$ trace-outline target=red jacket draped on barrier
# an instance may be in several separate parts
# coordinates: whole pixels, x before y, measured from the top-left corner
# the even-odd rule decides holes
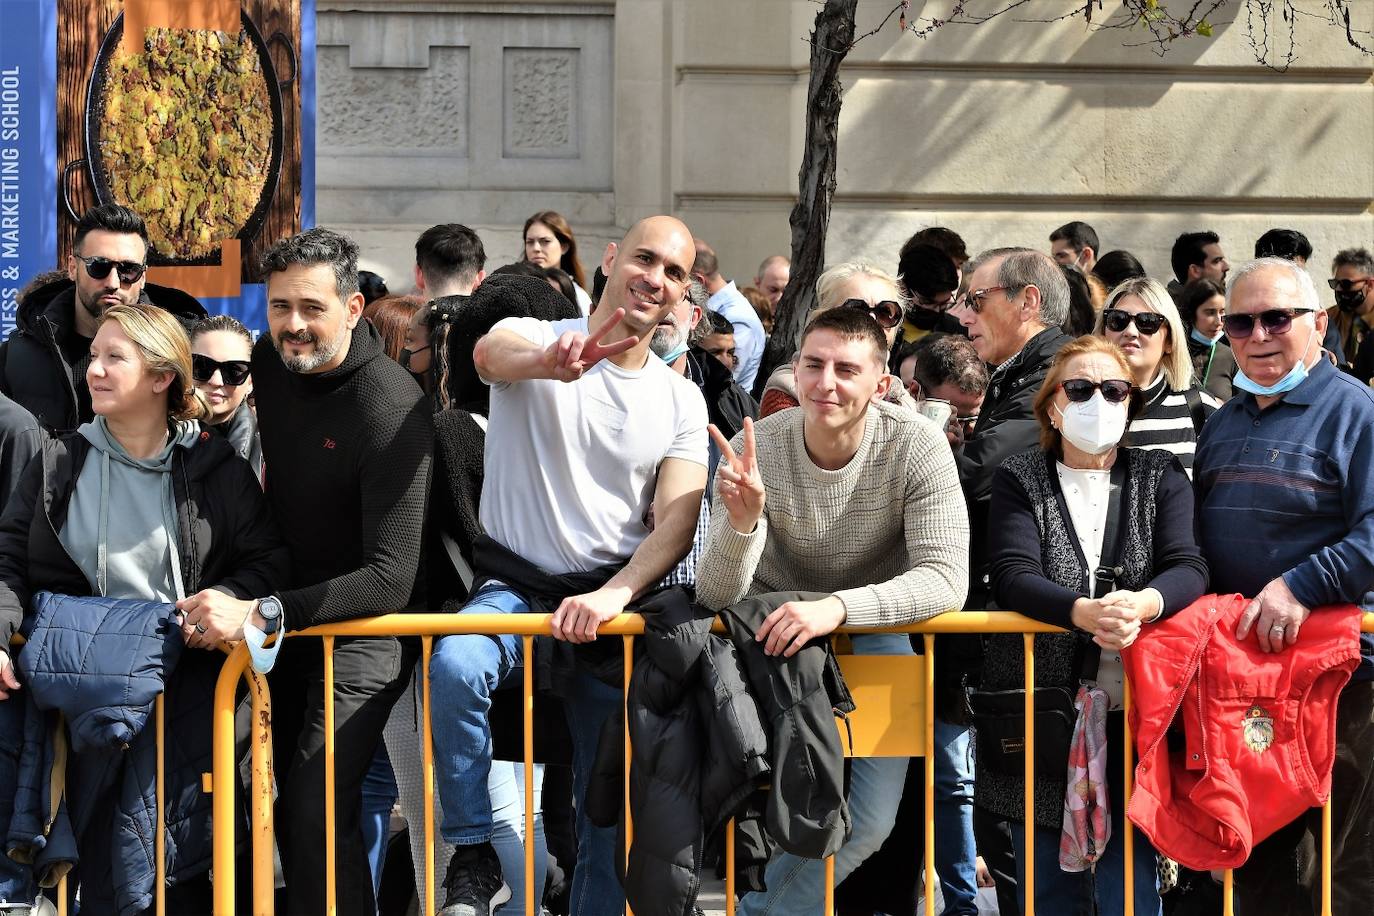
[[[1236,624],[1249,600],[1239,595],[1207,595],[1166,620],[1145,629],[1137,642],[1121,654],[1134,701],[1129,720],[1139,754],[1135,786],[1126,813],[1161,853],[1192,869],[1235,868],[1247,860],[1253,846],[1310,808],[1324,804],[1329,795],[1334,754],[1337,698],[1359,661],[1360,609],[1349,605],[1315,609],[1302,626],[1297,644],[1275,654],[1262,653],[1252,633],[1243,643],[1235,638]],[[1166,738],[1171,725],[1183,735]]]

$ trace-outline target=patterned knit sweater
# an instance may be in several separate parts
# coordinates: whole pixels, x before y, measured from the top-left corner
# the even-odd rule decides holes
[[[698,566],[697,600],[716,610],[756,594],[795,590],[833,593],[844,602],[848,625],[874,627],[910,623],[962,606],[967,593],[969,523],[954,461],[944,436],[931,422],[905,409],[881,403],[870,406],[863,437],[855,456],[842,470],[826,471],[810,461],[803,439],[803,410],[790,408],[759,421],[755,426],[757,459],[767,495],[763,517],[749,535],[736,532],[714,490],[708,546]],[[742,433],[730,443],[737,454],[743,451]]]

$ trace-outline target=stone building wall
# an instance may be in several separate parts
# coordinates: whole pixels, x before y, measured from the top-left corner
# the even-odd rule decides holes
[[[384,276],[408,274],[416,233],[436,222],[458,219],[480,229],[494,266],[519,256],[522,220],[537,209],[555,208],[570,218],[589,272],[605,242],[642,215],[673,211],[718,248],[726,274],[747,281],[764,255],[786,251],[801,148],[810,27],[817,7],[809,0],[508,0],[319,0],[319,221],[355,232]],[[1287,74],[1257,66],[1242,20],[1217,23],[1214,37],[1182,41],[1163,58],[1140,46],[1141,33],[1088,29],[1081,20],[1040,25],[1006,18],[975,27],[950,25],[923,42],[889,25],[857,46],[846,60],[837,193],[828,248],[832,260],[862,256],[891,267],[902,240],[921,226],[939,224],[959,230],[974,250],[996,244],[1047,246],[1048,231],[1071,218],[1086,219],[1098,229],[1105,249],[1128,247],[1157,275],[1168,275],[1168,246],[1180,231],[1212,227],[1234,260],[1248,255],[1258,234],[1276,224],[1301,229],[1313,240],[1318,277],[1338,247],[1374,244],[1374,63],[1347,46],[1342,34],[1313,20],[1297,24],[1298,58]],[[892,6],[887,0],[860,0],[860,32],[873,28]],[[916,0],[913,15],[946,11],[950,0]],[[1032,10],[1057,12],[1068,0],[1033,0]]]

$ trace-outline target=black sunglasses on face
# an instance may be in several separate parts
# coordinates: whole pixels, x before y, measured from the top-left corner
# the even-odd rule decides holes
[[[1352,278],[1328,279],[1327,283],[1330,289],[1334,291],[1348,292],[1355,289],[1357,284],[1362,285],[1368,281],[1371,277]]]
[[[1229,314],[1222,317],[1222,324],[1226,336],[1234,340],[1248,338],[1253,334],[1257,320],[1270,335],[1280,335],[1288,333],[1292,327],[1293,319],[1298,316],[1312,313],[1314,309],[1304,308],[1296,309],[1269,309],[1257,313]]]
[[[102,257],[84,257],[80,255],[73,254],[74,258],[83,263],[86,272],[90,278],[97,280],[105,279],[115,269],[121,282],[126,284],[136,282],[146,272],[146,264],[128,261],[115,261]]]
[[[1064,379],[1058,386],[1071,402],[1080,403],[1090,400],[1094,391],[1100,389],[1105,400],[1113,404],[1123,402],[1131,395],[1132,387],[1130,382],[1123,380],[1105,380],[1097,382],[1082,378]]]
[[[868,313],[883,328],[889,330],[896,327],[901,322],[903,311],[901,304],[892,300],[885,300],[871,304],[864,299],[852,298],[844,301],[840,307],[845,308],[854,308]]]
[[[1104,328],[1114,333],[1122,333],[1133,320],[1139,333],[1143,335],[1150,336],[1158,332],[1165,322],[1165,316],[1154,312],[1130,313],[1120,309],[1110,308],[1103,311]]]
[[[224,386],[235,386],[243,384],[250,376],[250,362],[246,360],[230,360],[221,362],[199,354],[192,354],[192,375],[195,382],[208,383],[218,369]]]

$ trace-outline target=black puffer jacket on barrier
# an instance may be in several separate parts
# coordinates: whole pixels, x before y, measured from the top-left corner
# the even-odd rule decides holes
[[[729,638],[712,636],[710,611],[688,603],[678,590],[668,590],[643,603],[647,629],[632,677],[628,705],[631,744],[630,801],[635,827],[625,882],[627,901],[639,916],[691,916],[699,888],[704,839],[730,817],[740,816],[759,782],[771,772],[764,814],[767,833],[784,851],[819,859],[836,852],[849,835],[850,823],[843,791],[843,753],[834,714],[855,709],[827,639],[815,640],[790,659],[767,657],[753,635],[770,612],[787,601],[817,600],[824,594],[774,593],[750,598],[720,612]],[[589,808],[593,821],[605,827],[618,820],[622,724],[612,719],[603,732]],[[756,870],[767,860],[766,846],[751,844],[760,857]]]

